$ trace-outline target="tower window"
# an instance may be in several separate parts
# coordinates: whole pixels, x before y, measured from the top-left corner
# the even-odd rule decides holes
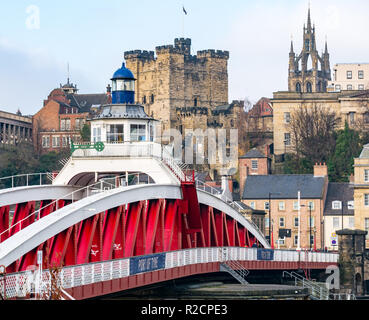
[[[196,108],[198,104],[198,100],[196,97],[194,100],[194,105]]]
[[[307,51],[310,51],[310,42],[307,38],[307,40],[305,40],[305,46]]]
[[[307,82],[306,86],[306,90],[308,93],[312,93],[312,84],[309,82]]]
[[[143,99],[143,104],[146,104],[147,103],[146,96],[144,96]]]
[[[301,85],[298,81],[296,84],[296,92],[299,92],[300,94],[301,90]]]
[[[151,97],[151,103],[154,103],[155,99],[154,98],[154,94],[152,94]]]

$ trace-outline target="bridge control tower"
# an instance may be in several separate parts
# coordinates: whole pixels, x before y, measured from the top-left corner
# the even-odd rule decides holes
[[[102,105],[100,113],[89,120],[91,128],[91,145],[72,144],[72,156],[54,180],[53,184],[73,185],[84,186],[94,183],[107,176],[126,177],[124,181],[118,183],[127,184],[129,175],[135,173],[141,173],[140,179],[146,182],[173,184],[178,185],[183,177],[183,173],[177,164],[171,159],[171,155],[164,146],[157,142],[157,126],[159,122],[145,113],[144,106],[135,103],[135,79],[133,74],[123,63],[121,68],[116,71],[112,78],[112,104]]]

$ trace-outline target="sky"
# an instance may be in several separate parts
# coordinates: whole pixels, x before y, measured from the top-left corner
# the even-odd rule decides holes
[[[192,39],[192,54],[205,49],[227,50],[231,53],[228,67],[229,79],[229,102],[247,98],[254,103],[261,97],[272,98],[273,92],[287,90],[288,60],[291,37],[294,42],[295,53],[301,53],[303,26],[307,19],[307,12],[310,3],[312,21],[316,27],[318,51],[322,52],[327,38],[332,67],[334,63],[369,62],[368,19],[369,1],[365,0],[222,0],[95,0],[83,1],[17,0],[0,2],[0,110],[16,113],[18,109],[25,115],[34,114],[40,109],[51,90],[66,83],[68,75],[68,63],[71,82],[76,83],[81,93],[104,93],[115,70],[121,66],[124,52],[137,49],[154,51],[156,46],[173,44],[175,38],[184,37]],[[183,5],[188,14],[184,16]]]

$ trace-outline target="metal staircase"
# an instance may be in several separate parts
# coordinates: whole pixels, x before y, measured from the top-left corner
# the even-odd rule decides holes
[[[326,286],[325,283],[317,283],[309,280],[300,275],[295,272],[290,272],[284,271],[282,275],[283,278],[288,277],[292,278],[295,282],[295,286],[303,287],[304,288],[308,288],[310,292],[310,298],[314,300],[330,300],[329,297],[329,291]]]
[[[220,271],[228,272],[231,275],[238,281],[242,284],[245,285],[250,284],[246,281],[246,277],[250,274],[249,270],[245,269],[241,264],[236,261],[225,261],[220,264]]]

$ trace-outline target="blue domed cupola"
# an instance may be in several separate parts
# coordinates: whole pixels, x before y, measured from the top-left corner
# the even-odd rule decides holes
[[[125,67],[125,63],[123,63],[121,68],[116,71],[113,76],[112,81],[112,104],[134,104],[135,96],[135,79],[133,74],[130,70]]]

